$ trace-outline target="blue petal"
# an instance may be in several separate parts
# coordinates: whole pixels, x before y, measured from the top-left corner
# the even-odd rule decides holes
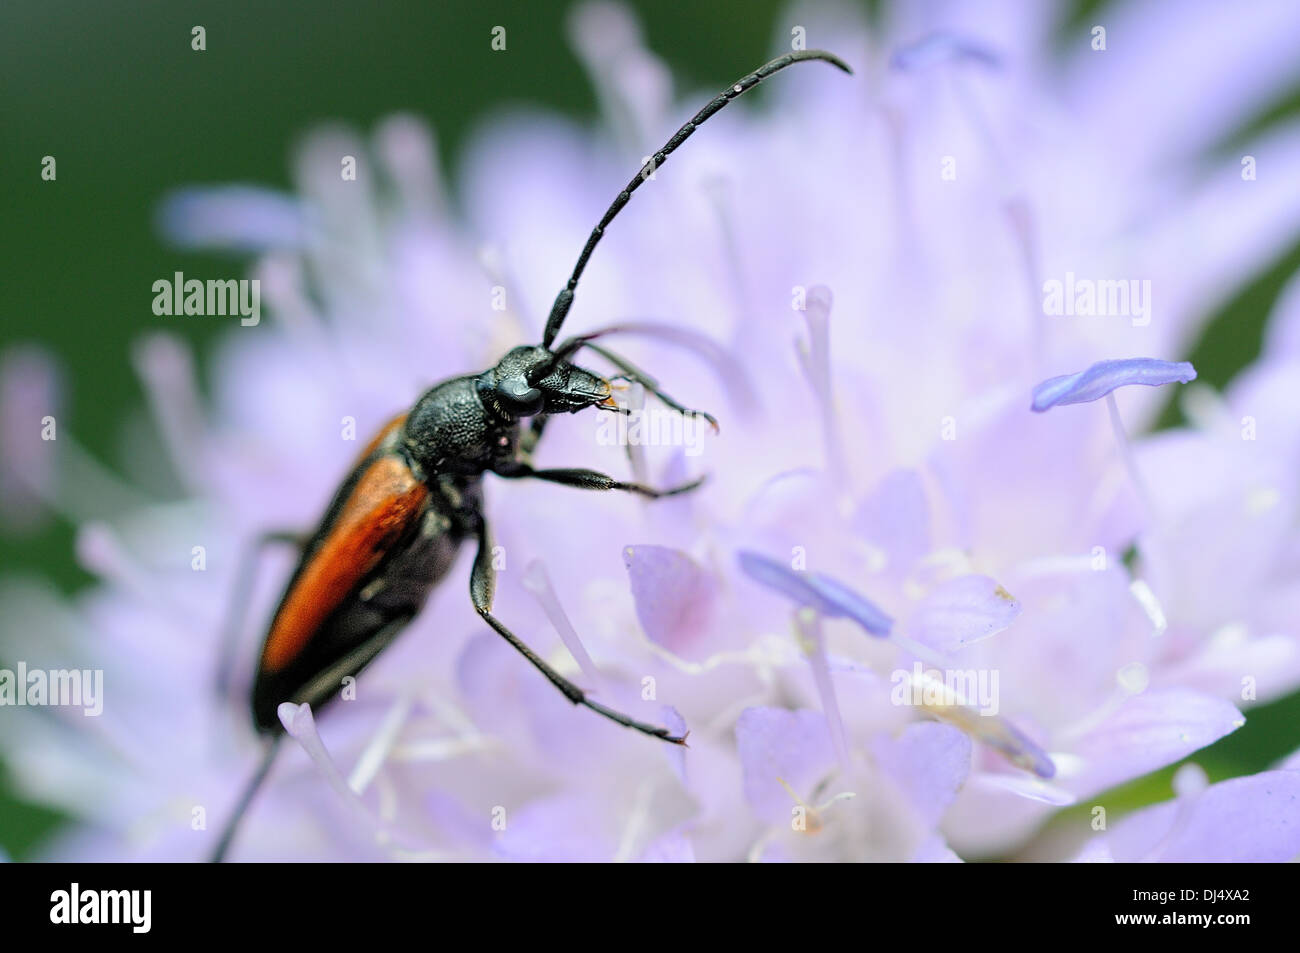
[[[1170,362],[1149,358],[1132,358],[1097,362],[1082,372],[1048,379],[1034,388],[1031,410],[1041,413],[1057,405],[1094,401],[1105,396],[1118,387],[1136,384],[1158,386],[1174,382],[1187,383],[1198,376],[1191,362]]]
[[[751,551],[743,550],[738,553],[738,560],[742,570],[754,580],[787,596],[801,606],[812,607],[825,616],[833,618],[849,618],[855,621],[870,634],[886,638],[892,630],[893,619],[872,603],[839,581],[819,573],[795,571],[776,561]]]
[[[165,238],[182,248],[201,249],[224,249],[244,253],[276,248],[296,248],[303,244],[305,231],[303,211],[296,200],[276,191],[254,186],[228,185],[224,186],[187,188],[175,191],[165,196],[157,211],[157,225]]]
[[[935,31],[916,41],[897,48],[891,56],[890,65],[893,69],[908,71],[925,69],[940,63],[964,60],[992,68],[1000,67],[1001,59],[995,51],[978,40],[948,31]]]

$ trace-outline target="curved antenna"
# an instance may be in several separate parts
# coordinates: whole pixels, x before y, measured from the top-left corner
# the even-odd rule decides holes
[[[546,324],[542,347],[550,348],[572,304],[576,287],[591,254],[607,227],[628,202],[632,193],[706,120],[742,94],[769,76],[795,63],[807,60],[822,60],[851,75],[852,71],[839,57],[821,50],[807,50],[787,53],[769,62],[742,78],[719,94],[678,130],[662,148],[647,160],[637,174],[617,196],[591,233],[564,288],[557,295]]]

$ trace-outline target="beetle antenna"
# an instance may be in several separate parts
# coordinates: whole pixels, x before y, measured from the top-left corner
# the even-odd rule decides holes
[[[822,60],[851,75],[852,71],[842,60],[830,53],[819,50],[806,50],[787,53],[772,60],[739,80],[720,93],[677,131],[659,151],[649,158],[629,183],[616,197],[590,235],[565,286],[557,295],[546,324],[542,347],[550,348],[572,304],[576,287],[594,249],[608,226],[628,202],[632,194],[701,124],[728,104],[769,76],[795,63],[807,60]]]
[[[267,777],[278,750],[283,734],[276,734],[267,744],[262,760],[253,776],[247,784],[224,830],[211,858],[211,863],[219,863],[223,862],[240,824],[256,794]]]

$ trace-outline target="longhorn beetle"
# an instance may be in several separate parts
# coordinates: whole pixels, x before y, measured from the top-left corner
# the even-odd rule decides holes
[[[572,305],[578,281],[603,233],[643,182],[706,120],[767,77],[797,62],[821,59],[850,74],[849,66],[827,51],[811,50],[787,53],[763,65],[717,95],[676,132],[619,193],[588,237],[569,279],[554,301],[540,346],[516,346],[489,370],[444,381],[424,393],[409,412],[392,420],[365,449],[329,505],[315,533],[307,541],[266,636],[252,688],[251,708],[257,730],[268,737],[265,755],[222,835],[212,859],[223,860],[240,821],[269,770],[284,729],[276,712],[283,702],[306,703],[316,708],[333,699],[346,676],[354,676],[373,660],[418,613],[435,585],[448,573],[462,543],[473,540],[478,547],[470,578],[470,596],[478,614],[571,701],[617,723],[671,743],[684,744],[686,739],[600,704],[551,667],[491,613],[495,586],[491,536],[483,514],[482,480],[486,471],[508,479],[537,479],[584,489],[629,491],[653,499],[692,491],[701,479],[663,490],[626,482],[586,468],[534,469],[530,459],[549,417],[593,407],[627,414],[612,398],[612,383],[570,361],[584,347],[620,369],[614,379],[638,383],[672,409],[688,413],[648,376],[594,339],[631,328],[613,326],[553,343]],[[229,680],[228,656],[217,675],[223,693]],[[227,623],[227,648],[239,625]],[[260,542],[285,538],[272,533]]]

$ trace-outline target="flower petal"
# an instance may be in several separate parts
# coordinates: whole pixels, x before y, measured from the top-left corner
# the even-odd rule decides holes
[[[948,725],[928,721],[909,724],[898,739],[884,737],[874,742],[872,750],[877,765],[887,772],[903,792],[924,823],[931,827],[936,825],[966,779],[971,767],[972,742],[961,730]]]
[[[827,617],[852,619],[869,633],[879,637],[887,637],[892,631],[893,619],[874,604],[839,581],[819,573],[792,570],[776,561],[753,552],[741,550],[737,556],[742,570],[754,580],[789,597],[799,605],[814,608]]]
[[[538,798],[507,812],[505,827],[497,837],[497,852],[509,860],[528,862],[574,862],[585,863],[608,862],[613,859],[617,846],[618,831],[607,805],[593,792],[567,792]]]
[[[689,648],[705,634],[712,616],[717,588],[711,576],[684,553],[667,547],[640,544],[624,547],[623,555],[638,618],[645,633],[651,641],[677,654],[690,657]]]
[[[1070,749],[1085,765],[1079,776],[1070,778],[1071,788],[1081,795],[1126,781],[1174,762],[1230,733],[1243,724],[1244,719],[1234,706],[1223,700],[1183,689],[1151,690],[1131,698],[1099,725],[1078,740]]]
[[[272,190],[258,187],[233,185],[217,187],[181,189],[165,197],[158,211],[158,227],[167,239],[184,248],[217,248],[243,252],[257,252],[272,248],[295,248],[302,244],[304,233],[302,208],[294,198]]]
[[[886,568],[905,572],[931,549],[930,536],[931,515],[923,482],[917,469],[896,469],[885,476],[862,503],[853,517],[852,530],[873,546],[879,546],[885,555]]]
[[[953,652],[1006,629],[1021,613],[1021,604],[993,579],[980,575],[966,575],[949,580],[933,588],[925,597],[911,618],[907,633],[923,643],[945,652]]]
[[[810,797],[815,786],[836,762],[825,717],[819,712],[808,710],[791,710],[768,707],[752,707],[744,710],[737,721],[735,730],[746,798],[759,816],[772,823],[789,823],[791,809],[798,803],[791,797],[790,791],[803,798]]]
[[[1287,862],[1300,855],[1300,772],[1267,771],[1251,776],[1234,778],[1215,784],[1199,794],[1146,808],[1124,819],[1103,840],[1111,858],[1120,862],[1142,860],[1170,862]]]
[[[1094,401],[1105,396],[1118,387],[1137,384],[1158,386],[1174,382],[1186,383],[1196,378],[1196,371],[1190,362],[1170,362],[1149,358],[1132,358],[1097,362],[1085,370],[1075,374],[1051,378],[1034,387],[1031,411],[1042,412],[1058,405]]]
[[[683,832],[671,832],[662,836],[647,846],[638,859],[642,863],[694,863],[696,859],[693,846],[689,838]]]

